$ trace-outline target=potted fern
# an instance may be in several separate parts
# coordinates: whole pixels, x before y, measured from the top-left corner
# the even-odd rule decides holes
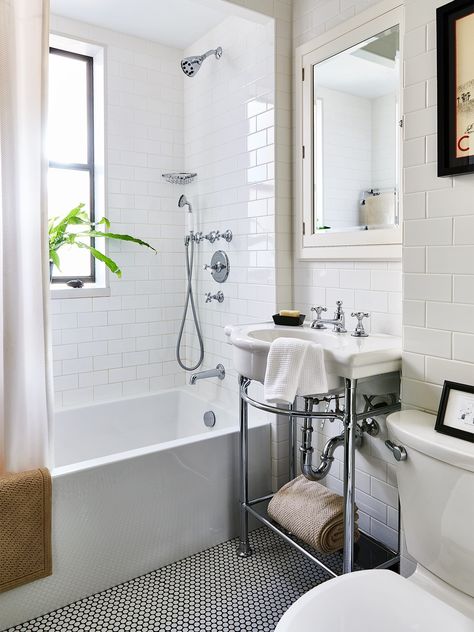
[[[96,222],[91,222],[89,217],[83,209],[85,205],[81,203],[62,218],[58,217],[50,217],[48,226],[49,240],[50,280],[51,280],[54,265],[60,270],[60,257],[58,252],[63,246],[68,245],[89,250],[94,257],[105,264],[109,270],[120,278],[122,273],[117,263],[93,246],[83,241],[84,237],[99,237],[108,239],[132,242],[150,249],[156,253],[156,249],[146,242],[138,238],[125,234],[109,232],[111,222],[105,217]],[[69,229],[73,226],[81,226],[85,229],[78,232]],[[97,229],[102,225],[106,230]]]

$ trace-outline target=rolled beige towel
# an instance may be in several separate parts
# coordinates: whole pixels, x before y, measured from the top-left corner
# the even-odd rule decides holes
[[[343,497],[331,491],[317,482],[307,480],[304,476],[300,475],[282,487],[274,496],[268,505],[268,515],[285,529],[316,550],[323,553],[329,553],[343,549],[344,524],[343,519]],[[357,542],[360,535],[357,524],[358,515],[356,511],[355,538]]]

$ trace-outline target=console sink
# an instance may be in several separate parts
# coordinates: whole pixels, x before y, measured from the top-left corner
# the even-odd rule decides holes
[[[371,334],[366,338],[357,338],[348,333],[334,333],[331,328],[319,330],[313,329],[308,325],[297,327],[278,326],[270,323],[226,326],[225,331],[228,343],[232,344],[234,365],[240,375],[264,383],[267,358],[271,343],[278,337],[292,337],[311,341],[323,345],[330,389],[338,386],[340,378],[358,379],[400,370],[401,364],[401,338],[383,334]]]

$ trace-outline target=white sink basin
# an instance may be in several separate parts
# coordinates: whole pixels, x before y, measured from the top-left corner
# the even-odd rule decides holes
[[[267,358],[271,343],[278,337],[291,337],[310,340],[323,346],[330,388],[335,388],[340,378],[357,379],[400,370],[401,364],[401,338],[383,334],[371,334],[366,338],[355,338],[349,333],[340,334],[333,332],[331,328],[321,330],[311,329],[309,325],[298,327],[277,326],[272,323],[263,323],[250,325],[226,326],[225,331],[228,342],[233,345],[233,354],[234,366],[240,375],[264,383]]]

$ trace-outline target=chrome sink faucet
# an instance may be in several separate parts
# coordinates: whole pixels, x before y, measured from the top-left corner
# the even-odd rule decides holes
[[[325,319],[321,318],[321,314],[327,311],[327,308],[320,306],[311,308],[311,311],[316,312],[316,317],[311,324],[311,328],[318,329],[326,329],[326,325],[334,325],[333,331],[337,333],[346,333],[347,331],[345,327],[345,314],[342,308],[343,302],[338,300],[336,303],[336,309],[333,319]]]

